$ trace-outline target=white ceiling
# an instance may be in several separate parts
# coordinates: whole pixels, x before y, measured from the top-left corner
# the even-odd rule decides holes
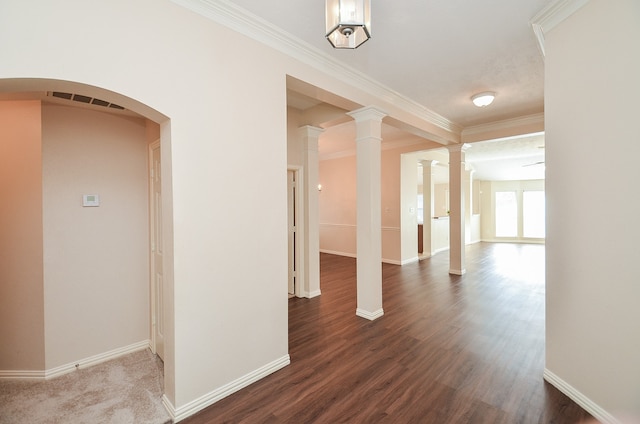
[[[325,2],[321,0],[230,0],[236,4],[329,55],[452,121],[464,127],[543,112],[543,60],[530,21],[550,0],[486,0],[482,1],[454,0],[372,0],[372,38],[355,50],[334,50],[325,38]],[[494,91],[498,94],[493,105],[483,109],[476,108],[470,101],[471,95],[483,91]]]
[[[321,0],[219,0],[235,4],[257,17],[277,26],[312,46],[464,128],[543,112],[543,59],[529,21],[544,7],[549,0],[488,0],[480,1],[458,0],[372,0],[372,38],[356,50],[334,50],[324,36],[325,1]],[[544,165],[522,166],[544,161],[544,150],[536,147],[544,144],[543,135],[533,137],[477,143],[467,152],[467,161],[476,171],[475,178],[489,180],[544,179]],[[320,159],[355,153],[355,127],[352,120],[335,118],[330,121],[315,122],[326,129],[320,139]],[[383,123],[383,149],[408,146],[417,151],[433,149],[441,146]],[[287,96],[288,105],[301,111],[312,111],[323,106],[320,101],[289,90]],[[493,91],[498,94],[493,104],[484,108],[477,108],[469,101],[472,95],[482,91]],[[322,115],[327,116],[326,104]],[[345,111],[337,109],[343,116]]]
[[[474,179],[490,181],[545,179],[544,150],[544,134],[533,134],[525,137],[512,138],[474,143],[470,144],[465,153],[465,158],[469,168],[474,171]],[[445,183],[449,181],[448,151],[444,148],[417,153],[417,162],[421,159],[434,159],[439,161],[432,169],[432,176],[434,183]],[[420,186],[422,181],[422,167],[418,165],[418,181]]]
[[[338,60],[441,115],[464,128],[543,112],[544,64],[530,21],[550,0],[491,0],[479,1],[457,0],[372,0],[372,38],[356,50],[334,50],[325,38],[325,2],[321,0],[282,0],[274,3],[261,0],[230,0],[232,2]],[[504,140],[475,145],[467,153],[468,161],[476,171],[476,178],[489,180],[544,179],[544,165],[522,166],[544,161],[544,150],[530,147],[544,144],[543,136],[538,135],[533,142],[529,137],[520,141]],[[327,127],[320,140],[320,158],[351,154],[355,151],[353,123]],[[399,145],[415,144],[416,149],[434,147],[419,138],[386,125],[383,129],[383,148]],[[495,91],[497,95],[493,105],[478,109],[469,101],[472,95],[483,91]],[[319,102],[290,91],[288,98],[289,106],[305,111]]]

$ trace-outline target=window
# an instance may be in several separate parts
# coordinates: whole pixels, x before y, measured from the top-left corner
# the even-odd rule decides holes
[[[545,195],[543,191],[523,191],[523,236],[529,238],[545,238]]]
[[[497,191],[495,194],[495,221],[496,237],[518,237],[518,205],[516,193],[515,191]]]

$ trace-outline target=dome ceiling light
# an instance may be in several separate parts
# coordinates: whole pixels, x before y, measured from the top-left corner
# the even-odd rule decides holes
[[[471,99],[475,106],[480,107],[485,107],[489,105],[493,102],[494,99],[496,94],[493,92],[481,92],[483,93],[479,93],[472,96]]]

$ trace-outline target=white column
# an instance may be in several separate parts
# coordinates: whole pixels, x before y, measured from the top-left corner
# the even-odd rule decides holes
[[[465,244],[471,243],[472,229],[473,200],[473,175],[475,171],[471,169],[464,169],[464,181],[465,203]]]
[[[304,207],[302,229],[304,235],[303,244],[303,252],[301,276],[303,287],[304,296],[311,298],[321,294],[320,285],[319,242],[319,221],[318,176],[319,168],[318,145],[319,136],[325,130],[311,126],[304,126],[299,128],[299,135],[303,145],[303,161]]]
[[[432,228],[434,212],[434,195],[432,175],[432,166],[436,164],[439,161],[431,160],[421,160],[423,175],[423,246],[423,257],[431,257],[433,252],[432,235]]]
[[[387,115],[381,111],[371,107],[366,107],[349,113],[355,120],[356,124],[357,170],[357,304],[356,315],[371,320],[375,319],[383,315],[382,300],[382,275],[381,236],[381,140],[382,118]]]
[[[450,230],[450,274],[462,275],[466,272],[465,265],[465,240],[466,236],[465,221],[465,186],[464,182],[465,178],[465,152],[469,145],[467,144],[459,144],[455,145],[447,146],[449,153],[449,172],[450,214],[449,218]]]

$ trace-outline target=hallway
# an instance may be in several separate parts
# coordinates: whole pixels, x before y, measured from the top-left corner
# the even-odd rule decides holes
[[[467,247],[467,275],[448,275],[448,255],[443,253],[418,263],[401,266],[383,264],[384,317],[372,322],[355,317],[355,259],[321,254],[321,296],[313,299],[289,299],[289,334],[291,365],[204,410],[183,423],[196,424],[228,422],[319,423],[329,422],[458,423],[575,423],[590,416],[582,409],[542,379],[544,360],[544,245],[478,243]]]

